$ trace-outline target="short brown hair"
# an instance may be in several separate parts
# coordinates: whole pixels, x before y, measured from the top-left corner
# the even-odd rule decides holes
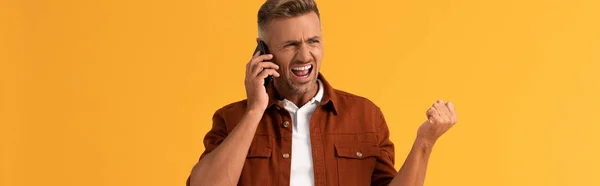
[[[320,20],[320,14],[316,4],[313,0],[267,0],[260,8],[258,12],[258,27],[259,37],[263,39],[263,32],[266,24],[274,18],[287,17],[293,17],[312,12],[315,12]]]

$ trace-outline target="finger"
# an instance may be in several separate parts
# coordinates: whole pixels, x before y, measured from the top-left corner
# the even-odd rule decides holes
[[[253,64],[267,60],[269,60],[273,58],[273,55],[271,54],[266,54],[262,55],[256,56],[251,59],[249,63],[252,63]]]
[[[426,111],[427,117],[429,122],[432,123],[436,122],[440,117],[437,110],[433,107],[430,107],[427,111],[427,113]]]
[[[450,113],[453,118],[453,122],[456,123],[457,121],[457,115],[455,109],[455,108],[452,102],[447,102],[446,105],[447,106]]]
[[[265,69],[259,74],[258,74],[257,78],[263,79],[269,76],[270,75],[274,76],[275,77],[279,77],[280,75],[276,70],[272,69]]]
[[[433,104],[434,108],[438,111],[439,115],[443,117],[443,118],[447,118],[450,117],[449,111],[448,109],[442,100],[438,100],[437,102]]]
[[[428,118],[429,118],[434,115],[437,115],[436,111],[434,107],[430,107],[426,112],[427,119]]]
[[[253,56],[253,58],[254,58],[260,55],[261,51],[260,50],[256,52]]]
[[[260,73],[265,69],[273,69],[278,70],[279,68],[279,66],[274,63],[270,62],[260,62],[262,63],[257,63],[252,71],[252,73],[253,77],[258,75]]]
[[[440,112],[436,107],[437,102],[433,104],[432,104],[431,108],[436,111],[435,114],[437,116],[441,116],[440,113]]]
[[[429,119],[428,117],[428,121],[433,124],[436,123],[441,123],[441,116],[437,115],[432,115]]]
[[[261,52],[259,51],[257,51],[252,57],[248,63],[246,65],[246,69],[247,73],[248,71],[252,66],[255,62],[252,60],[259,56]]]

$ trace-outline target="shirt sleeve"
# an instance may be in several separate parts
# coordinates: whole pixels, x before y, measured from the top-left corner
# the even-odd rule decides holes
[[[204,144],[205,150],[202,154],[199,159],[200,160],[206,155],[213,151],[216,148],[224,141],[228,134],[226,124],[224,119],[222,115],[222,110],[217,110],[214,114],[212,120],[212,127],[210,131],[205,135],[204,140]],[[186,182],[186,186],[190,186],[190,178],[189,176]]]
[[[394,151],[394,147],[393,143],[389,140],[389,130],[383,115],[378,108],[377,119],[379,123],[378,144],[381,152],[379,157],[377,157],[377,161],[373,172],[371,185],[376,186],[381,186],[388,185],[392,180],[396,176],[397,172],[394,167],[394,158],[395,156]]]
[[[204,151],[199,159],[201,159],[206,155],[211,152],[221,144],[225,139],[228,135],[228,132],[226,124],[224,119],[221,113],[223,113],[219,109],[213,116],[212,120],[213,122],[211,130],[205,135],[204,139],[204,143],[205,151]]]

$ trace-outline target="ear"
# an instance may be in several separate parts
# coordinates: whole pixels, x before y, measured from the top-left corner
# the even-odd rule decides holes
[[[257,37],[256,40],[257,45],[260,41],[260,38]]]

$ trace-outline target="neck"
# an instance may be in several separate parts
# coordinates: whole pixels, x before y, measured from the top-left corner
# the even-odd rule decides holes
[[[281,97],[288,100],[292,102],[297,106],[300,107],[307,103],[309,101],[314,97],[315,97],[319,89],[319,85],[318,82],[317,82],[312,85],[314,87],[311,87],[310,91],[304,93],[300,93],[292,91],[288,89],[282,88],[278,88],[278,91]]]

